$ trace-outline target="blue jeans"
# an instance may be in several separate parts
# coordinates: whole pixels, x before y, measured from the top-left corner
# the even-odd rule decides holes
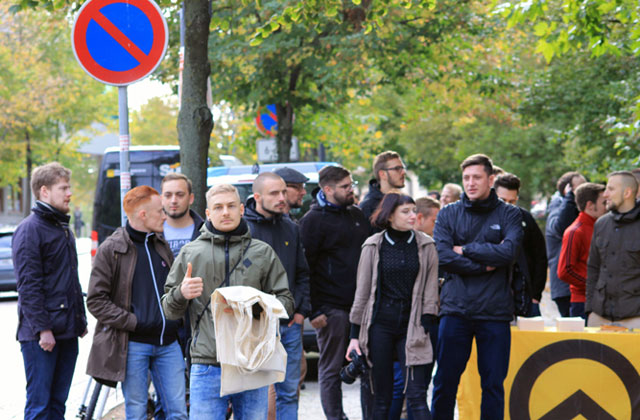
[[[185,366],[180,346],[177,341],[165,346],[129,341],[128,346],[126,374],[125,379],[122,384],[122,389],[125,400],[126,419],[141,420],[147,420],[148,383],[149,370],[155,388],[160,397],[165,418],[171,420],[177,419],[186,420],[187,416],[185,393]]]
[[[287,353],[287,362],[285,378],[283,382],[274,384],[276,393],[276,418],[279,420],[297,420],[298,402],[298,397],[297,392],[300,379],[300,369],[303,352],[302,339],[302,325],[294,324],[289,328],[285,323],[280,326],[281,341]]]
[[[480,375],[482,391],[481,414],[481,420],[495,420],[504,418],[504,390],[503,383],[507,375],[510,351],[510,326],[508,321],[494,321],[474,320],[450,315],[446,315],[441,318],[437,346],[437,362],[438,366],[434,380],[434,389],[432,403],[432,415],[434,420],[449,420],[454,418],[454,409],[457,391],[461,375],[465,369],[471,352],[472,341],[475,335],[476,342],[478,371]]]
[[[52,420],[64,420],[65,406],[72,380],[78,353],[78,338],[63,340],[57,340],[54,349],[50,352],[42,350],[37,340],[21,342],[21,349],[23,356],[27,387],[26,401],[24,415],[25,420],[37,419]]]
[[[263,420],[267,419],[268,403],[268,386],[220,397],[221,377],[221,368],[216,366],[203,364],[192,364],[190,374],[190,420],[224,420],[228,405],[230,400],[233,410],[234,420]]]

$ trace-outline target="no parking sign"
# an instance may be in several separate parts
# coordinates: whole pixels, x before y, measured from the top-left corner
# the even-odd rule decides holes
[[[119,86],[125,86],[142,79],[152,73],[162,60],[168,44],[168,27],[160,9],[153,0],[92,0],[85,3],[80,10],[74,24],[72,35],[73,51],[82,68],[90,75],[102,83]]]
[[[127,86],[144,78],[154,71],[164,57],[168,43],[168,27],[160,9],[153,0],[88,0],[81,8],[75,20],[72,32],[72,41],[73,51],[80,65],[90,76],[103,83],[118,86],[119,100],[120,164],[121,218],[122,227],[126,224],[127,218],[122,206],[122,200],[131,187],[129,152],[130,143],[128,119],[128,101]]]

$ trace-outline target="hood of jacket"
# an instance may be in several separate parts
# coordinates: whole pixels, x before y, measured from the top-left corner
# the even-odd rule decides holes
[[[374,178],[369,181],[369,190],[367,194],[366,199],[370,197],[374,199],[381,200],[384,195],[385,194],[381,191],[379,182]]]

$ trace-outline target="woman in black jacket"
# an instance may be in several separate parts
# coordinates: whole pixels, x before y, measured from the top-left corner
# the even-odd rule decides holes
[[[438,311],[438,258],[433,239],[423,233],[413,229],[416,218],[416,207],[413,198],[397,192],[392,192],[385,195],[378,208],[372,216],[372,223],[384,230],[370,237],[363,246],[359,265],[356,294],[350,315],[352,325],[351,338],[346,357],[352,360],[352,351],[365,355],[371,371],[374,399],[373,419],[387,420],[393,393],[393,362],[398,359],[403,370],[406,394],[409,408],[415,419],[431,419],[426,403],[426,392],[428,384],[426,380],[428,365],[433,363],[433,351],[428,335],[430,326],[435,324]]]

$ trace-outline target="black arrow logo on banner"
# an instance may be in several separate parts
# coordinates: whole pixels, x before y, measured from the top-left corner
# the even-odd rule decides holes
[[[594,361],[607,367],[616,374],[623,384],[628,394],[631,404],[631,419],[640,419],[640,376],[633,365],[618,351],[601,343],[590,340],[563,340],[548,345],[540,349],[530,356],[522,365],[515,376],[510,395],[509,404],[509,414],[512,420],[532,420],[528,409],[533,386],[540,375],[554,364],[572,359],[586,359]],[[546,414],[542,419],[565,419],[574,418],[580,414],[589,419],[599,419],[608,420],[614,418],[584,392],[579,390],[565,400]]]
[[[617,420],[612,416],[585,393],[581,390],[578,390],[567,399],[539,419],[542,420],[573,419],[579,415],[581,415],[587,419],[612,420]]]

